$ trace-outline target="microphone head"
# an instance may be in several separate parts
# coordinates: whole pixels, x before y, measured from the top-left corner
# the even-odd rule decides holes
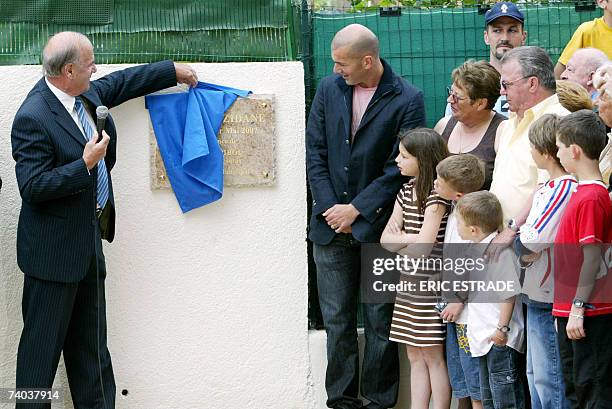
[[[102,119],[106,119],[109,113],[109,109],[105,106],[98,106],[96,109],[96,114],[97,118]]]

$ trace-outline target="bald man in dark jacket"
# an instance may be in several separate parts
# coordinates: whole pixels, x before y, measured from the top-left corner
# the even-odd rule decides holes
[[[399,130],[425,126],[423,93],[394,73],[389,65],[378,55],[378,40],[372,32],[361,25],[353,24],[339,31],[332,42],[332,55],[335,75],[328,76],[321,81],[312,105],[307,126],[307,172],[313,199],[309,235],[314,244],[314,257],[317,268],[317,283],[321,308],[327,336],[327,353],[328,363],[326,376],[327,406],[340,409],[360,408],[362,403],[358,397],[359,364],[356,325],[360,275],[360,244],[377,243],[391,213],[395,197],[405,179],[400,174],[394,160],[399,153],[397,136]],[[361,381],[361,395],[371,402],[365,407],[373,409],[391,408],[396,404],[399,380],[397,345],[388,340],[393,304],[369,304],[363,304],[365,345]]]

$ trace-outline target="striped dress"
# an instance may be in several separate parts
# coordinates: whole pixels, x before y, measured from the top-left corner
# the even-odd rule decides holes
[[[442,245],[434,247],[430,255],[426,259],[428,263],[422,263],[420,268],[401,271],[401,281],[414,284],[416,291],[402,292],[397,292],[394,308],[389,339],[393,341],[419,347],[431,346],[444,344],[446,328],[434,307],[439,300],[439,293],[418,290],[420,281],[427,281],[432,275],[440,272],[434,260],[442,261]],[[403,209],[403,230],[409,234],[418,234],[424,222],[424,217],[417,207],[413,180],[403,185],[396,199]],[[436,238],[437,243],[443,243],[450,204],[451,203],[441,198],[433,191],[426,201],[425,207],[436,204],[444,205],[447,210],[441,222]]]

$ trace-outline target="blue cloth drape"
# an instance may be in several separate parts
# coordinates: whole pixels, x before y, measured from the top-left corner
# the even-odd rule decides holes
[[[223,153],[217,140],[217,135],[222,123],[225,113],[231,106],[238,96],[246,96],[251,92],[207,83],[199,82],[197,86],[189,89],[188,93],[165,94],[145,96],[145,103],[148,110],[168,176],[181,210],[185,212],[221,199],[223,192]]]

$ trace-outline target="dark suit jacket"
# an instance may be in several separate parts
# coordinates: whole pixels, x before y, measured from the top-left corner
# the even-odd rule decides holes
[[[82,158],[86,141],[72,118],[47,85],[43,77],[32,89],[15,116],[11,132],[13,156],[16,162],[16,175],[22,201],[17,234],[17,254],[19,267],[24,273],[40,279],[59,282],[77,282],[85,276],[95,250],[96,236],[95,193],[97,177],[97,166],[89,173]],[[171,60],[157,63],[139,66],[116,72],[92,82],[89,90],[82,95],[86,107],[95,119],[95,107],[102,105],[112,108],[130,99],[176,85],[175,69]],[[110,174],[116,160],[117,136],[113,120],[109,117],[106,122],[105,131],[111,136],[105,160],[109,175],[109,200],[105,210],[107,223],[104,227],[105,237],[109,242],[113,240],[115,217],[113,189]]]
[[[359,242],[377,242],[392,211],[394,199],[405,179],[401,176],[394,160],[398,154],[398,132],[403,128],[409,129],[425,125],[425,115],[423,93],[402,78],[394,74],[390,66],[383,60],[384,70],[383,76],[364,114],[352,144],[350,135],[352,111],[353,87],[347,85],[340,75],[328,76],[321,81],[311,107],[306,133],[308,178],[313,198],[309,237],[314,243],[326,245],[334,238],[335,233],[326,223],[322,213],[334,205],[351,203],[361,212],[352,226],[352,234]]]

